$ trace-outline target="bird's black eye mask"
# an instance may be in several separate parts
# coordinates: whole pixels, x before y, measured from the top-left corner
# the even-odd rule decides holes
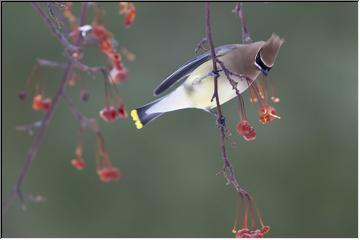
[[[262,60],[260,55],[260,51],[259,50],[256,56],[255,63],[255,64],[258,69],[259,69],[266,77],[271,69],[271,67],[268,67]]]

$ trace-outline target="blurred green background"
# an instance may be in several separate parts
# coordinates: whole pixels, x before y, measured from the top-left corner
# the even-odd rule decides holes
[[[271,75],[281,101],[276,107],[282,119],[265,126],[258,122],[255,108],[246,100],[247,112],[257,131],[256,142],[246,142],[236,134],[235,125],[239,120],[236,100],[226,104],[224,109],[236,146],[228,145],[228,150],[241,185],[253,195],[266,223],[271,226],[270,237],[357,237],[357,7],[357,3],[245,3],[245,11],[253,40],[267,39],[273,31],[286,39]],[[23,186],[25,192],[45,195],[48,200],[40,204],[29,204],[27,211],[22,211],[18,200],[3,217],[2,234],[7,237],[231,237],[231,232],[235,211],[235,195],[232,187],[226,186],[223,177],[215,175],[222,167],[217,129],[213,117],[199,110],[177,111],[161,117],[140,131],[135,128],[130,118],[109,124],[99,120],[111,159],[121,170],[123,177],[119,182],[104,183],[99,181],[95,167],[95,138],[92,132],[86,131],[84,157],[88,167],[80,173],[70,165],[76,145],[77,123],[62,101],[57,108],[37,157]],[[137,55],[136,62],[125,62],[130,72],[128,82],[119,88],[128,110],[153,100],[152,92],[159,82],[183,63],[194,56],[194,48],[204,35],[203,3],[136,3],[137,17],[135,24],[129,29],[124,29],[116,3],[100,3],[106,11],[104,22],[114,34],[121,47],[126,47]],[[33,138],[22,132],[15,131],[15,126],[33,122],[41,118],[43,113],[31,110],[31,95],[26,103],[17,100],[17,93],[23,88],[36,58],[65,61],[61,47],[28,3],[8,3],[2,4],[3,48],[3,160],[3,197],[8,194],[22,165]],[[238,17],[231,13],[234,3],[213,3],[212,18],[215,45],[239,42],[240,32]],[[86,86],[91,92],[90,102],[84,103],[79,100],[79,85],[66,91],[74,98],[79,110],[90,116],[96,116],[104,104],[104,88],[100,76],[93,78],[82,74]],[[53,95],[62,76],[62,71],[45,69],[42,73],[46,94]],[[86,51],[85,62],[91,65],[101,65],[107,62],[94,46]]]

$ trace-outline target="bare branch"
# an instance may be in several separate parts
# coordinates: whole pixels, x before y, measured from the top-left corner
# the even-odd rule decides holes
[[[226,128],[225,117],[223,116],[221,107],[219,99],[218,84],[218,80],[219,76],[218,72],[217,59],[213,42],[212,37],[211,27],[210,20],[210,6],[209,2],[205,2],[205,13],[206,31],[206,35],[211,55],[213,68],[214,80],[214,93],[213,95],[216,101],[217,117],[217,123],[219,128],[220,136],[220,145],[223,159],[224,163],[223,174],[227,181],[227,184],[232,184],[235,189],[241,196],[245,196],[250,198],[250,196],[245,190],[241,188],[237,180],[231,163],[228,158],[225,144],[226,132]]]
[[[28,134],[32,136],[34,134],[33,131],[33,130],[41,127],[42,126],[42,122],[41,120],[30,124],[22,125],[16,127],[16,130],[20,131],[24,131],[28,133]]]
[[[7,200],[3,202],[4,213],[11,204],[16,197],[20,198],[23,208],[25,207],[26,200],[33,199],[28,195],[24,195],[21,189],[22,184],[27,174],[32,163],[36,156],[54,112],[54,110],[58,104],[62,95],[63,95],[70,74],[74,66],[74,62],[71,58],[66,65],[62,79],[52,100],[52,103],[49,109],[45,114],[41,121],[41,125],[29,150],[26,157],[25,162],[18,176],[14,187]],[[34,2],[32,4],[35,11],[38,12],[53,33],[60,41],[66,49],[71,50],[77,49],[78,48],[69,43],[62,33],[55,27],[49,18],[38,5],[38,3]],[[84,25],[86,13],[87,7],[87,2],[83,2],[81,7],[80,20],[81,18],[80,25]],[[82,39],[78,40],[77,44],[81,43]]]
[[[96,118],[89,118],[87,117],[77,110],[73,102],[69,96],[65,93],[63,93],[62,96],[69,109],[69,110],[74,116],[80,124],[81,128],[86,129],[84,128],[89,128],[95,132],[99,132],[99,127]]]
[[[51,60],[41,59],[37,59],[37,62],[40,66],[44,66],[52,68],[56,68],[65,69],[66,67],[66,63],[59,63]]]
[[[85,64],[84,64],[75,58],[71,57],[69,58],[72,58],[74,65],[75,68],[81,71],[91,73],[102,73],[103,71],[107,71],[106,67],[92,67]],[[37,59],[37,63],[41,66],[49,67],[52,68],[65,69],[66,67],[66,63],[60,63],[55,61],[43,59]]]
[[[252,40],[250,34],[248,30],[247,24],[243,9],[243,4],[242,2],[238,2],[233,10],[233,12],[237,14],[239,16],[241,28],[241,35],[242,43],[247,44],[252,42]]]
[[[65,48],[71,52],[74,52],[78,50],[78,47],[73,45],[69,41],[61,31],[55,26],[51,20],[44,11],[40,7],[38,2],[33,2],[32,5],[34,9],[42,18],[46,24],[55,36]]]

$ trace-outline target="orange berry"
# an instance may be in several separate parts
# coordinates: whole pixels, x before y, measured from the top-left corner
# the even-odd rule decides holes
[[[101,41],[100,44],[100,50],[105,53],[110,53],[112,50],[112,45],[110,41],[111,40],[105,39]]]
[[[134,21],[136,16],[136,12],[135,8],[130,8],[127,13],[125,17],[124,22],[125,27],[130,27],[130,26]]]
[[[33,99],[32,108],[36,111],[38,111],[42,109],[43,107],[42,96],[43,95],[40,94],[36,95]]]

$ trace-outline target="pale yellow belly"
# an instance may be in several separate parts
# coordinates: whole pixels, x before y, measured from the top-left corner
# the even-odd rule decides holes
[[[192,102],[193,108],[211,109],[216,107],[216,103],[215,99],[211,102],[214,92],[214,77],[209,77],[202,80],[201,83],[192,86],[192,89],[188,90],[188,95]],[[218,79],[218,92],[220,103],[220,105],[230,100],[236,96],[236,94],[232,87],[228,81],[225,76],[221,75]]]
[[[188,96],[191,101],[194,108],[211,109],[216,107],[216,103],[215,99],[211,102],[214,92],[214,76],[209,76],[205,78],[201,79],[212,71],[212,66],[211,62],[207,62],[202,65],[195,70],[187,79],[184,83],[184,87]],[[218,81],[218,92],[220,103],[221,105],[237,96],[236,93],[229,81],[223,72],[220,71]],[[240,93],[244,92],[248,88],[249,84],[243,79],[241,80],[236,77],[232,77],[238,82],[237,87]]]
[[[212,70],[212,65],[210,61],[203,64],[193,71],[184,82],[184,83],[166,96],[160,101],[149,109],[146,111],[149,113],[167,112],[187,108],[197,108],[207,110],[209,110],[216,107],[216,100],[211,101],[214,93],[214,76],[207,76]],[[223,72],[220,71],[218,81],[218,92],[220,103],[221,105],[236,97],[236,91],[234,90]],[[239,93],[244,92],[249,86],[245,79],[240,79],[234,76],[234,79],[238,82],[237,87]],[[258,74],[255,74],[250,78],[255,79]]]

